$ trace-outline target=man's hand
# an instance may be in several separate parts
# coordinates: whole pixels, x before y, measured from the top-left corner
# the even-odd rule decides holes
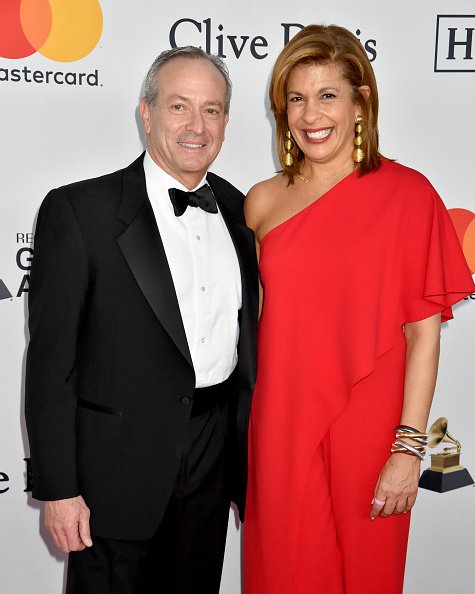
[[[45,525],[51,536],[56,546],[62,551],[66,553],[83,550],[93,544],[91,540],[89,522],[90,512],[81,495],[73,498],[53,501],[49,501],[45,503]]]

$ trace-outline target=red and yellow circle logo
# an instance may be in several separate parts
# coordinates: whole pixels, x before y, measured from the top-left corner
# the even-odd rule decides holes
[[[0,57],[15,59],[27,57],[37,52],[48,59],[60,62],[70,62],[82,59],[95,48],[101,36],[103,27],[103,14],[98,0],[0,0]]]
[[[475,214],[469,210],[458,208],[448,210],[464,253],[465,258],[472,274],[475,274]]]

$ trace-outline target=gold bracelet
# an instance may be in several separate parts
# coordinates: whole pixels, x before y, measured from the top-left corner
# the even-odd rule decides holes
[[[412,427],[404,425],[400,425],[395,428],[395,433],[396,439],[404,438],[413,440],[425,446],[428,442],[428,434],[420,431]]]
[[[414,446],[400,439],[396,439],[393,443],[391,449],[391,454],[397,453],[401,453],[410,455],[418,457],[420,460],[424,460],[425,456],[425,447],[422,445],[418,445]]]

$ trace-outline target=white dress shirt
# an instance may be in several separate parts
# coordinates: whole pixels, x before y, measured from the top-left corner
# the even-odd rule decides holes
[[[213,214],[196,207],[189,206],[181,217],[176,217],[168,193],[169,188],[189,190],[160,168],[146,151],[144,159],[144,167],[147,189],[164,247],[175,288],[196,377],[196,387],[200,388],[218,384],[227,379],[237,364],[237,346],[239,335],[238,312],[242,303],[240,270],[235,248],[221,213]],[[206,183],[205,177],[194,190]]]

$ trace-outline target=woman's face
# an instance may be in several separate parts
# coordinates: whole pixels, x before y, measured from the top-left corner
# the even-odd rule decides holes
[[[308,160],[321,164],[332,164],[340,166],[352,160],[353,145],[356,116],[361,112],[354,100],[351,86],[341,75],[339,67],[334,65],[304,64],[295,67],[289,76],[287,96],[287,115],[289,128],[294,139]]]

